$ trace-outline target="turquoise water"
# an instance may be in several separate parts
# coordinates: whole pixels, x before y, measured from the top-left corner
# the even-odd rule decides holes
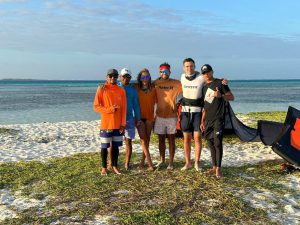
[[[52,122],[69,121],[92,120],[99,119],[99,114],[93,112],[93,104],[94,96],[98,86],[102,81],[50,81],[44,80],[40,81],[34,80],[0,80],[0,124],[32,123],[39,122]],[[244,81],[229,81],[229,85],[236,99],[231,104],[235,112],[240,112],[244,113],[248,112],[273,111],[286,111],[289,105],[300,109],[300,80],[250,80]]]

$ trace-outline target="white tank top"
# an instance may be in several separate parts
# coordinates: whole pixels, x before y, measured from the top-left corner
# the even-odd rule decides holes
[[[192,80],[191,81],[187,79],[186,80],[185,74],[182,74],[181,79],[182,88],[183,92],[183,96],[184,98],[193,99],[197,99],[202,98],[202,89],[206,83],[203,77],[203,75],[197,72],[197,73],[196,77]],[[201,107],[195,106],[182,106],[182,112],[201,112]]]

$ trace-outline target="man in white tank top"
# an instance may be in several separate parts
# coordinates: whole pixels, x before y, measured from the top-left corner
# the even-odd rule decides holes
[[[181,75],[181,81],[183,93],[182,106],[182,110],[180,116],[180,123],[181,129],[183,133],[184,139],[185,165],[181,170],[186,170],[192,167],[191,162],[191,148],[192,136],[194,136],[195,148],[195,155],[194,168],[199,172],[199,163],[201,151],[201,132],[200,127],[202,112],[202,106],[203,102],[202,93],[202,89],[206,83],[203,77],[199,72],[195,71],[195,64],[194,60],[190,58],[186,58],[183,62],[183,69],[185,73]]]

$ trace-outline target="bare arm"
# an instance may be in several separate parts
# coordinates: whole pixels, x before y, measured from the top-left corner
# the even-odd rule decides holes
[[[203,132],[205,129],[204,123],[206,114],[204,108],[202,110],[202,117],[200,126],[200,130]]]
[[[223,99],[226,101],[233,101],[234,100],[234,96],[230,90],[229,92],[227,92],[223,95]]]

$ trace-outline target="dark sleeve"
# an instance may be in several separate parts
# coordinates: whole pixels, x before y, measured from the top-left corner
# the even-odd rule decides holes
[[[223,85],[221,82],[221,88],[222,86],[221,91],[222,89],[222,94],[226,94],[227,92],[231,91],[228,85]]]
[[[205,94],[205,86],[206,86],[205,84],[202,88],[202,97],[204,100]]]
[[[200,107],[204,107],[204,103],[205,93],[205,85],[202,89],[202,96],[200,102],[201,100]]]

